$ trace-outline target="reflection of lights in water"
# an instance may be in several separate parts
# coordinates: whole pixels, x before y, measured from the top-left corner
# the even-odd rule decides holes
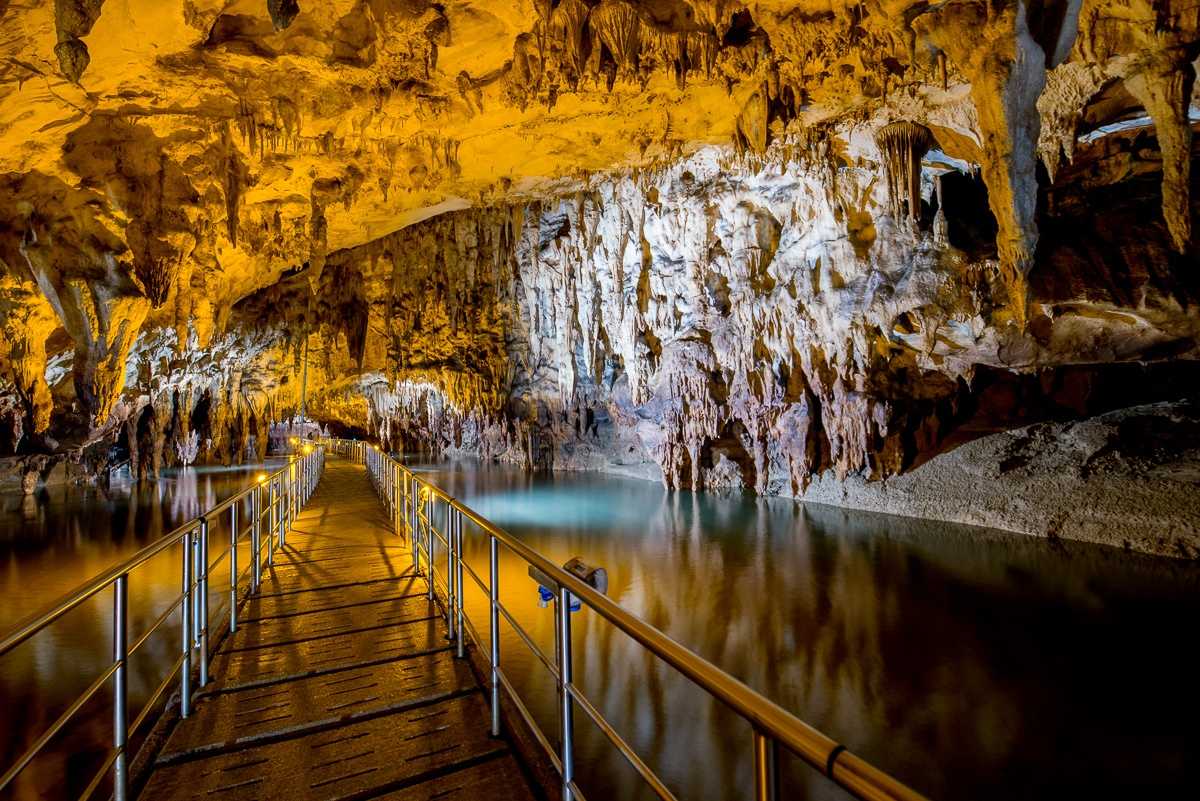
[[[197,485],[198,477],[195,471],[185,468],[176,475],[176,479],[172,487],[172,513],[176,519],[184,520],[196,516],[200,511],[197,495]]]
[[[0,630],[6,633],[15,622],[39,610],[198,513],[252,484],[256,475],[279,468],[278,460],[267,464],[165,470],[160,480],[105,489],[94,486],[56,483],[29,497],[12,492],[0,496]],[[1,771],[110,663],[112,594],[104,590],[0,660],[0,718],[6,737],[0,747]],[[39,783],[57,784],[65,774],[69,781],[86,781],[92,771],[82,769],[89,747],[101,753],[111,735],[111,718],[106,707],[92,704],[73,728],[72,739],[57,741],[17,781],[16,799],[40,799]],[[178,546],[167,549],[131,573],[129,600],[132,634],[139,634],[178,596],[180,575]],[[129,678],[130,703],[135,712],[163,676],[152,666],[169,665],[177,655],[179,633],[177,616],[172,616],[134,657]],[[213,575],[219,586],[227,586],[228,576],[218,565]],[[67,797],[77,796],[83,788],[78,785]],[[224,515],[217,528],[224,533]]]
[[[1180,633],[1196,619],[1199,577],[1194,567],[1070,543],[1055,545],[1029,538],[964,531],[957,527],[778,501],[667,493],[654,484],[595,477],[532,479],[518,471],[429,466],[417,470],[557,563],[577,555],[609,569],[611,598],[934,798],[991,799],[1061,797],[1061,776],[1069,775],[1080,797],[1105,785],[1133,786],[1152,758],[1165,785],[1196,776],[1186,757],[1194,735],[1177,699],[1200,669]],[[742,796],[749,773],[749,729],[591,611],[574,615],[576,682],[682,798],[713,801]],[[111,596],[101,594],[22,667],[0,664],[0,708],[21,706],[33,685],[44,702],[20,720],[54,717],[56,704],[105,663]],[[649,799],[604,738],[578,713],[577,770],[591,798]],[[501,548],[500,584],[503,603],[552,657],[554,615],[537,607],[536,584],[516,556]],[[546,731],[553,736],[557,701],[552,678],[506,625],[501,659]],[[178,592],[178,552],[172,549],[131,585],[130,609],[159,608]],[[840,798],[817,773],[789,762],[786,797]],[[87,552],[94,543],[71,541],[68,563],[89,576],[116,560],[110,551]],[[31,579],[27,553],[14,552],[4,565],[22,581],[7,585],[15,597],[30,587],[53,596],[62,593]],[[473,525],[464,525],[464,547],[471,567],[486,576],[489,546]],[[469,615],[486,639],[488,600],[470,580],[464,584]],[[114,538],[170,524],[141,509],[136,520],[112,526]],[[153,658],[161,664],[174,660],[178,629],[171,629]],[[48,532],[46,553],[62,567],[63,553]],[[111,723],[98,720],[93,741],[105,746]],[[46,532],[66,530],[56,517],[45,515]],[[1134,732],[1154,731],[1142,744]]]

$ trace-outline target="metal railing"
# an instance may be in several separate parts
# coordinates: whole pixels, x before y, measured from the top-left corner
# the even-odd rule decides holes
[[[431,483],[425,481],[386,453],[358,441],[330,440],[330,448],[366,464],[378,493],[393,517],[396,532],[410,536],[415,570],[424,572],[430,599],[435,597],[436,574],[434,537],[443,544],[446,555],[441,602],[458,657],[464,654],[466,634],[483,653],[483,644],[463,608],[463,576],[468,574],[489,600],[489,636],[491,734],[500,735],[501,688],[548,756],[561,778],[563,800],[584,799],[574,775],[573,730],[575,706],[581,709],[661,800],[676,801],[672,792],[573,681],[570,608],[572,599],[583,603],[751,725],[755,800],[772,801],[783,797],[780,788],[779,748],[785,748],[859,799],[870,801],[922,801],[925,797],[863,760],[845,747],[626,610],[578,578],[547,559]],[[499,599],[498,564],[501,545],[549,579],[555,586],[555,659],[544,653]],[[557,711],[560,746],[554,749],[501,666],[499,626],[502,617],[555,679],[560,700]],[[489,580],[485,583],[462,557],[463,518],[472,521],[489,541]],[[434,524],[435,515],[444,521],[442,532]]]
[[[129,788],[127,745],[179,676],[181,717],[191,715],[193,672],[199,688],[209,683],[209,575],[227,556],[230,560],[229,605],[229,631],[236,631],[240,601],[260,588],[264,547],[267,567],[273,566],[273,551],[286,543],[286,535],[300,509],[314,491],[324,466],[324,449],[306,445],[303,454],[292,456],[286,465],[162,537],[24,621],[0,640],[0,659],[90,599],[111,587],[113,595],[113,660],[0,777],[0,794],[36,759],[50,741],[66,729],[79,712],[112,679],[112,747],[79,799],[87,801],[111,770],[113,799],[125,801]],[[175,545],[181,545],[180,575],[181,591],[148,628],[130,644],[128,599],[131,572]],[[128,694],[129,660],[177,610],[180,616],[181,636],[180,655],[130,724]],[[229,544],[215,560],[210,560],[209,526],[228,510],[230,515]],[[249,534],[251,564],[238,573],[238,543]],[[245,501],[250,501],[249,520],[239,528],[238,514]],[[248,581],[245,594],[240,590],[244,579]]]

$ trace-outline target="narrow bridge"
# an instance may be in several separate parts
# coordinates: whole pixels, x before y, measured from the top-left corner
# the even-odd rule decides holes
[[[194,710],[172,730],[142,796],[154,800],[372,797],[533,799],[524,777],[504,739],[490,738],[490,717],[484,694],[465,660],[456,659],[444,617],[414,568],[412,551],[398,540],[361,466],[336,459],[279,548],[260,590],[244,605],[236,632],[225,638],[211,665],[212,682],[196,696]]]
[[[575,574],[560,568],[382,452],[361,442],[332,441],[295,457],[283,468],[94,579],[0,640],[0,657],[23,645],[89,599],[112,592],[112,664],[0,777],[0,798],[79,717],[111,683],[111,747],[79,798],[110,795],[115,799],[384,799],[585,799],[574,770],[576,711],[597,727],[657,797],[674,801],[673,792],[572,680],[571,606],[582,604],[751,723],[754,773],[745,796],[765,801],[788,795],[779,785],[781,748],[797,756],[858,798],[921,801],[919,795],[612,602]],[[499,554],[503,548],[523,561],[555,595],[555,653],[545,653],[499,599]],[[557,732],[543,732],[507,676],[500,654],[500,620],[512,628],[558,685]],[[145,631],[130,637],[129,584],[149,559],[176,552],[182,591]],[[169,620],[178,619],[179,657],[130,722],[129,659]],[[480,576],[463,558],[464,524],[488,541],[489,576]],[[463,609],[464,579],[470,579],[490,601],[487,619],[473,622]],[[215,587],[219,568],[225,569],[225,587]]]

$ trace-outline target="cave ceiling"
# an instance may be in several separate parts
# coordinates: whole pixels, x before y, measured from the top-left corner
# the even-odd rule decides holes
[[[836,273],[787,290],[805,324],[804,347],[754,334],[739,351],[748,362],[803,364],[807,389],[783,394],[844,407],[848,390],[887,400],[889,411],[858,410],[885,440],[898,393],[870,365],[890,358],[886,374],[924,370],[930,389],[907,394],[947,397],[976,363],[1002,368],[1195,353],[1194,279],[1176,267],[1195,261],[1192,155],[1200,13],[1198,0],[761,0],[446,0],[0,0],[0,389],[14,422],[13,449],[50,453],[143,434],[145,406],[159,409],[154,431],[186,431],[195,394],[242,399],[206,407],[235,418],[251,409],[237,436],[296,407],[301,383],[330,418],[370,425],[406,399],[378,395],[400,374],[492,415],[505,406],[515,384],[555,386],[562,403],[622,372],[632,405],[693,391],[660,372],[687,351],[710,349],[679,369],[719,369],[720,328],[703,317],[728,318],[732,273],[668,277],[671,264],[738,262],[719,223],[738,216],[756,259],[746,291],[774,310],[785,262],[803,251],[808,273]],[[1090,196],[1110,204],[1151,229],[1119,269],[1071,238],[1071,220],[1088,219]],[[861,290],[903,261],[914,273],[888,290],[903,296],[925,264],[958,276],[952,290],[929,283],[922,301],[876,314]],[[565,265],[568,245],[588,279],[563,266],[542,288],[594,286],[595,315],[582,289],[554,315],[531,288],[542,264]],[[711,388],[684,417],[708,420],[679,441],[720,440],[734,401]],[[709,306],[659,310],[665,283],[693,281]],[[639,280],[620,267],[626,247],[596,250],[616,230],[655,268]],[[636,321],[605,298],[611,270],[636,305]],[[922,327],[923,311],[936,301],[953,321],[937,333]],[[538,373],[549,340],[561,351],[552,378]],[[979,225],[945,211],[958,190]],[[663,430],[690,426],[656,411]],[[760,372],[788,384],[778,364]],[[771,380],[737,375],[750,388]]]

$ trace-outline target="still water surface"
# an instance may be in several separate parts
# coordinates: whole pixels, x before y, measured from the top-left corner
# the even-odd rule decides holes
[[[208,467],[169,470],[155,483],[114,485],[111,489],[63,484],[48,487],[27,498],[16,488],[0,494],[0,633],[6,633],[25,618],[40,611],[102,571],[130,557],[146,545],[253,483],[259,473],[276,470],[283,462],[271,459],[267,464],[230,468]],[[0,773],[4,772],[112,662],[112,591],[102,591],[0,659]],[[74,727],[48,744],[44,755],[31,764],[2,798],[36,799],[50,796],[49,789],[67,785],[66,797],[77,798],[96,771],[111,740],[111,681],[81,712]],[[129,575],[130,644],[178,599],[181,590],[179,547],[165,550]],[[179,619],[173,613],[130,660],[129,694],[131,715],[140,710],[179,655]],[[213,574],[211,605],[214,615],[225,601],[229,578],[227,559]],[[229,535],[224,518],[211,527],[213,559]],[[245,545],[241,565],[249,564]]]
[[[1200,602],[1200,566],[1076,544],[1057,544],[982,530],[768,499],[665,492],[655,484],[589,475],[531,476],[506,468],[457,463],[420,468],[433,480],[556,562],[578,556],[609,570],[611,598],[867,758],[935,799],[1030,799],[1076,797],[1190,797],[1200,785],[1200,740],[1194,732],[1200,659],[1193,652]],[[681,799],[730,799],[750,796],[750,728],[591,612],[573,616],[576,682]],[[34,504],[6,499],[0,532],[0,630],[198,511],[178,506],[169,480],[151,492],[114,499],[76,490],[53,493]],[[44,728],[108,659],[109,638],[94,633],[108,618],[111,600],[104,596],[15,660],[0,660],[0,749],[6,766],[28,740],[24,732]],[[638,778],[577,711],[577,771],[590,800],[649,798]],[[512,630],[503,630],[502,662],[555,742],[554,686]],[[537,605],[536,586],[514,557],[501,565],[502,601],[553,655],[552,612]],[[39,797],[37,777],[65,773],[80,790],[108,731],[100,717],[94,727],[66,743],[24,784],[23,797]],[[171,552],[130,586],[159,611],[178,593],[178,555]],[[206,507],[244,486],[248,474],[202,473],[181,494]],[[786,798],[845,798],[827,781],[793,760],[786,765]],[[178,633],[173,628],[135,664],[134,695],[157,683],[155,666],[175,659]],[[466,555],[477,573],[487,576],[487,545],[468,526]],[[486,636],[486,601],[467,577],[468,612]]]
[[[611,598],[871,761],[935,799],[1017,799],[1195,797],[1200,781],[1197,625],[1200,620],[1200,565],[1074,543],[1060,544],[987,530],[752,497],[670,493],[651,483],[578,475],[531,478],[517,471],[471,464],[427,466],[428,477],[556,562],[578,556],[609,571]],[[584,610],[573,617],[576,682],[682,800],[751,797],[751,729],[593,613]],[[577,710],[580,785],[594,798],[649,798],[635,775]],[[511,631],[503,632],[503,663],[512,665],[553,742],[557,742],[553,688],[545,670]],[[501,569],[502,601],[532,621],[535,640],[553,657],[552,609],[537,609],[534,583],[514,557]],[[785,798],[847,798],[814,771],[790,759]],[[487,543],[468,531],[465,553],[478,574],[487,576]],[[487,603],[468,577],[468,608],[486,635]]]

